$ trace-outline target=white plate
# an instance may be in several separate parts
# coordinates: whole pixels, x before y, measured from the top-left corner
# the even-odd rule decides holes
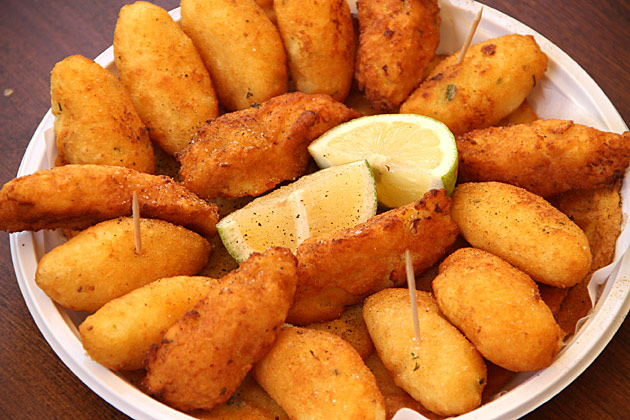
[[[22,232],[10,235],[11,252],[17,279],[28,308],[45,338],[62,361],[91,389],[116,408],[135,419],[190,419],[192,418],[163,404],[143,393],[124,378],[94,362],[86,355],[80,342],[76,326],[85,315],[64,310],[49,299],[33,282],[38,259],[58,242],[58,237],[52,232]],[[626,226],[618,242],[615,263],[605,269],[602,276],[605,286],[600,290],[597,302],[590,316],[560,353],[550,367],[539,372],[518,374],[494,400],[471,412],[457,418],[463,420],[479,419],[492,420],[517,418],[536,408],[558,393],[579,375],[600,353],[615,333],[630,308],[630,256],[623,257],[630,241]],[[485,7],[482,20],[473,42],[477,42],[513,32],[533,35],[549,58],[549,70],[529,98],[540,117],[569,119],[604,130],[620,133],[628,129],[622,118],[602,91],[583,69],[561,50],[542,36],[519,22],[489,7]],[[442,20],[440,53],[451,53],[462,45],[469,25],[480,5],[467,0],[440,1]],[[49,166],[50,158],[47,154],[44,133],[52,127],[54,119],[50,111],[45,116],[31,139],[18,171],[18,177]],[[111,46],[96,59],[100,65],[115,71]],[[404,408],[396,415],[395,420],[423,419],[421,415]],[[622,195],[627,207],[630,202],[627,181]],[[175,19],[179,19],[179,9],[170,12]],[[624,226],[629,210],[624,208]]]

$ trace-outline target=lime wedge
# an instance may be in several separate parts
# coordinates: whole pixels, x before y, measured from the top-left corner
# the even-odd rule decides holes
[[[383,114],[358,118],[340,125],[326,132],[309,146],[309,151],[321,169],[359,160],[366,159],[372,168],[376,182],[379,202],[389,207],[398,207],[420,199],[428,190],[445,188],[449,195],[454,188],[457,176],[458,155],[454,136],[443,123],[425,116],[409,114]]]
[[[308,237],[354,226],[365,221],[376,214],[377,207],[376,188],[372,171],[366,160],[364,160],[325,169],[303,177],[295,182],[256,199],[242,208],[228,215],[217,224],[217,230],[228,252],[239,262],[244,260],[253,252],[262,252],[271,246],[280,246],[288,248],[295,252],[298,245]]]

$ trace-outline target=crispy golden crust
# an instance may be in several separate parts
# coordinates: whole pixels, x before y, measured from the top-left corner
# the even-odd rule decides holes
[[[444,122],[456,136],[474,129],[487,127],[495,124],[512,112],[520,105],[545,72],[547,65],[547,57],[540,49],[532,36],[512,34],[493,39],[471,46],[461,64],[456,64],[460,52],[450,56],[439,64],[427,78],[409,97],[400,108],[400,113],[414,113],[428,116]]]
[[[244,109],[254,104],[262,102],[288,91],[288,76],[285,51],[277,29],[257,4],[252,0],[181,0],[181,25],[184,31],[193,41],[209,71],[221,104],[230,110]]]
[[[351,345],[336,335],[311,329],[292,327],[283,329],[271,350],[253,369],[253,377],[287,413],[291,419],[314,419],[321,420],[334,419],[385,420],[384,402],[373,375],[361,358]]]
[[[17,178],[4,185],[0,191],[0,229],[12,232],[20,231],[61,228],[82,229],[101,221],[131,214],[132,194],[137,191],[141,217],[162,219],[172,223],[182,225],[206,236],[213,236],[216,232],[216,223],[218,219],[218,209],[216,205],[207,203],[168,177],[151,175],[120,167],[99,165],[67,165],[48,170],[41,170],[29,175]]]
[[[592,189],[612,184],[623,176],[626,169],[630,162],[630,132],[619,134],[604,132],[569,121],[557,120],[539,120],[529,124],[522,124],[505,127],[494,127],[470,132],[456,138],[460,158],[459,173],[459,182],[482,181],[498,181],[513,184],[539,195],[545,197],[576,189]]]
[[[216,407],[210,411],[198,411],[187,413],[192,416],[204,420],[289,420],[288,416],[280,406],[248,375],[240,386],[228,401]]]
[[[513,371],[534,371],[549,366],[560,348],[565,334],[556,323],[550,310],[541,299],[535,282],[528,276],[497,256],[484,251],[472,248],[464,248],[453,253],[440,265],[440,273],[433,283],[433,287],[440,309],[455,326],[461,330],[483,356],[495,364]]]
[[[55,118],[54,129],[59,157],[58,164],[93,164],[122,166],[149,173],[154,173],[154,161],[153,152],[147,131],[135,110],[129,94],[115,76],[95,62],[79,55],[73,55],[56,64],[51,73],[51,109]]]
[[[342,312],[344,307],[360,302],[365,296],[388,287],[404,285],[406,281],[404,252],[410,250],[414,269],[417,274],[430,267],[442,257],[458,235],[458,230],[450,215],[450,199],[444,190],[433,190],[424,195],[422,200],[388,211],[352,228],[310,238],[303,242],[297,249],[299,282],[294,305],[289,314],[289,322],[301,325],[335,318]]]
[[[409,293],[407,289],[398,288],[383,290],[367,298],[363,307],[363,316],[379,357],[397,384],[428,409],[439,415],[450,415],[461,414],[472,410],[480,405],[482,392],[486,382],[486,368],[482,357],[464,335],[446,320],[440,312],[437,303],[430,293],[418,291],[416,295],[420,342],[415,337]]]
[[[473,246],[495,254],[531,276],[534,280],[557,287],[569,287],[578,283],[588,274],[592,260],[588,240],[583,231],[565,215],[542,198],[523,189],[507,184],[494,182],[459,184],[453,194],[452,216],[467,241]]]
[[[192,144],[177,156],[181,164],[180,174],[187,188],[205,198],[223,197],[230,198],[259,195],[285,180],[292,180],[304,173],[310,158],[307,147],[311,142],[332,127],[358,116],[356,112],[326,95],[311,95],[295,92],[276,97],[255,107],[227,114],[208,122],[195,137]]]
[[[66,308],[78,311],[94,312],[106,303],[137,288],[161,278],[179,275],[193,275],[199,272],[207,262],[211,252],[210,244],[205,238],[184,228],[161,220],[140,219],[140,229],[142,241],[142,252],[136,254],[133,218],[121,218],[102,222],[83,231],[65,243],[56,247],[42,257],[36,271],[35,280],[39,287],[51,298]]]
[[[195,133],[205,121],[218,116],[218,103],[210,77],[199,54],[190,40],[164,9],[145,1],[139,1],[121,8],[115,30],[113,43],[115,61],[119,76],[129,92],[140,117],[149,129],[150,138],[167,152],[173,154],[186,147]]]
[[[360,31],[359,44],[357,55],[355,75],[360,87],[366,94],[375,109],[392,110],[398,107],[421,81],[427,66],[435,55],[435,51],[439,43],[439,29],[440,23],[439,8],[436,0],[413,0],[409,1],[391,0],[360,0],[358,4]]]
[[[341,314],[339,318],[331,321],[310,324],[305,327],[328,332],[339,336],[351,344],[354,348],[361,356],[365,360],[374,352],[374,346],[370,337],[362,315],[362,309],[361,305],[354,305],[349,307]]]
[[[498,126],[505,126],[517,124],[522,124],[531,123],[539,119],[536,113],[532,107],[529,103],[527,99],[525,99],[518,108],[497,123]]]
[[[348,94],[353,79],[355,51],[353,26],[349,6],[346,0],[285,0],[274,2],[274,8],[277,19],[277,23],[288,57],[291,76],[297,90],[308,94],[319,93],[328,94],[336,100],[343,101]]]
[[[92,315],[88,316],[80,326],[81,340],[83,346],[91,358],[106,367],[116,370],[129,370],[142,369],[146,354],[152,344],[158,344],[167,330],[182,316],[204,297],[216,280],[205,277],[196,277],[179,276],[160,279],[130,292],[108,302]],[[186,242],[180,241],[180,246]]]
[[[144,383],[150,393],[181,410],[209,409],[228,400],[241,383],[252,366],[270,350],[284,321],[293,297],[296,283],[295,258],[286,248],[270,248],[263,254],[254,254],[237,269],[219,281],[199,303],[168,330],[159,346],[152,347],[145,362],[147,373]]]

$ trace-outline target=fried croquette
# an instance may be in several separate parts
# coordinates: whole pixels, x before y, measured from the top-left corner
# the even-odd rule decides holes
[[[455,135],[462,134],[474,129],[483,128],[494,125],[518,108],[525,98],[541,79],[547,67],[547,56],[543,53],[533,37],[528,35],[511,34],[476,44],[470,47],[460,65],[456,64],[460,53],[453,54],[440,63],[427,78],[409,97],[400,107],[400,112],[419,114],[434,118],[446,124]]]
[[[455,326],[463,332],[485,358],[506,369],[513,371],[534,371],[549,366],[560,348],[565,334],[555,321],[552,313],[539,296],[537,285],[529,276],[495,255],[473,248],[463,248],[450,255],[440,266],[440,273],[433,282],[433,288],[440,309]]]
[[[458,184],[453,194],[451,213],[463,236],[472,246],[495,254],[531,276],[534,280],[556,287],[570,287],[580,282],[589,272],[592,258],[587,237],[581,229],[565,215],[542,198],[523,189],[512,185],[494,182]]]
[[[496,124],[499,126],[505,126],[519,124],[524,124],[531,123],[539,119],[538,116],[526,98],[514,111],[505,117]]]
[[[360,89],[364,91],[374,108],[391,111],[397,108],[421,82],[426,68],[435,55],[435,51],[439,43],[440,16],[437,0],[412,0],[408,1],[392,0],[359,0],[358,11],[360,31],[355,73]]]
[[[253,377],[285,411],[291,419],[327,420],[332,419],[385,420],[384,402],[373,375],[364,363],[360,356],[349,343],[336,335],[312,329],[292,327],[282,329],[269,353],[253,367]]]
[[[73,55],[56,64],[51,73],[51,111],[55,117],[54,128],[57,149],[59,154],[58,163],[65,164],[92,164],[121,166],[148,173],[154,173],[154,162],[153,151],[146,128],[137,113],[128,92],[115,76],[95,62],[79,55]]]
[[[353,25],[349,6],[346,0],[280,0],[274,2],[274,8],[277,19],[277,25],[287,53],[290,73],[296,90],[310,94],[321,93],[330,95],[335,100],[344,101],[348,94],[353,79],[355,51]]]
[[[151,345],[158,344],[167,330],[181,317],[206,295],[211,287],[217,280],[205,277],[174,276],[157,280],[110,301],[84,320],[79,329],[82,345],[91,358],[106,367],[115,370],[131,370],[142,369],[144,360]],[[186,245],[181,240],[180,245]]]
[[[311,158],[307,146],[315,139],[332,127],[360,115],[324,94],[312,95],[295,92],[276,97],[255,107],[227,114],[208,122],[196,135],[192,144],[176,156],[181,164],[180,174],[186,187],[203,198],[235,198],[248,195],[257,196],[267,191],[283,181],[295,179],[304,173]]]
[[[363,316],[379,357],[397,384],[429,410],[437,414],[446,416],[460,414],[473,410],[480,405],[482,392],[487,378],[486,367],[481,356],[470,342],[452,325],[443,317],[434,298],[429,293],[418,291],[416,295],[420,342],[415,337],[409,293],[407,289],[397,288],[383,290],[367,298],[363,307]]]
[[[140,117],[149,130],[150,138],[169,154],[174,154],[187,146],[196,132],[205,121],[218,116],[218,103],[210,76],[200,56],[192,42],[165,10],[148,2],[140,1],[122,7],[116,24],[113,43],[115,61],[119,77],[128,90]]]
[[[127,168],[101,165],[68,165],[47,170],[41,170],[29,175],[14,179],[5,184],[0,191],[0,229],[12,232],[27,230],[53,229],[57,228],[82,229],[102,221],[118,217],[131,215],[133,191],[137,192],[141,217],[161,219],[183,226],[209,237],[216,233],[216,223],[218,219],[218,209],[216,205],[205,202],[169,177],[146,174]]]
[[[366,360],[374,351],[374,346],[370,337],[362,315],[362,309],[361,305],[352,305],[344,310],[340,317],[332,321],[309,324],[306,328],[314,329],[328,332],[339,336],[351,344],[356,351],[361,355],[362,359]]]
[[[184,31],[192,40],[210,73],[220,103],[230,110],[244,109],[254,104],[258,104],[288,91],[288,78],[286,54],[278,30],[254,0],[181,0],[181,25]]]
[[[539,120],[532,123],[490,128],[472,131],[456,138],[460,160],[459,169],[459,182],[482,181],[497,181],[513,184],[543,197],[547,197],[571,190],[580,189],[593,189],[610,185],[622,178],[630,162],[630,132],[619,134],[605,132],[569,121],[559,120]]]
[[[378,215],[354,227],[307,239],[297,248],[298,268],[298,286],[294,304],[289,314],[288,322],[301,325],[333,319],[339,316],[345,306],[358,303],[366,296],[388,287],[394,287],[406,284],[406,277],[404,253],[406,249],[410,250],[414,270],[417,274],[430,267],[442,258],[459,233],[450,215],[450,199],[444,190],[431,190],[420,200]]]
[[[210,409],[228,400],[243,380],[253,365],[270,350],[283,324],[292,301],[296,283],[295,257],[289,250],[282,248],[269,248],[264,254],[254,254],[237,269],[219,281],[197,305],[169,328],[159,345],[150,347],[145,363],[148,372],[143,382],[149,393],[181,410]]]

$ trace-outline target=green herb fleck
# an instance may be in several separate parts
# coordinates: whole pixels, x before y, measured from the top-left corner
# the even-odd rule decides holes
[[[457,89],[455,85],[451,84],[448,84],[446,90],[446,99],[447,101],[451,101],[454,97]]]
[[[414,367],[413,371],[416,371],[420,367],[416,361],[416,363]]]

